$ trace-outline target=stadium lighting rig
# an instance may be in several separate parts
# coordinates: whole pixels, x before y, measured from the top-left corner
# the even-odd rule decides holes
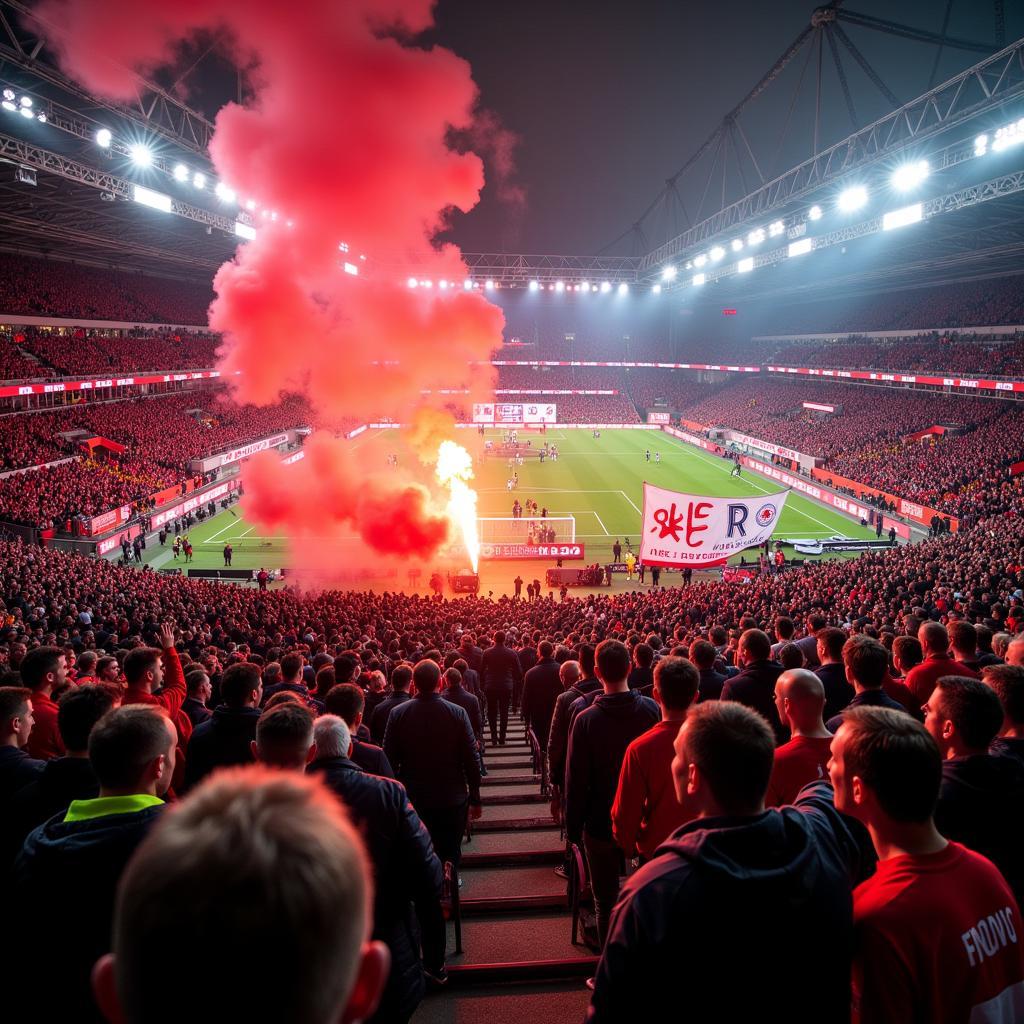
[[[33,100],[30,96],[23,94],[19,96],[12,88],[4,88],[0,104],[3,110],[20,116],[27,120],[35,120],[43,124],[47,124],[47,116],[45,111],[37,110]]]
[[[868,191],[866,187],[862,185],[857,185],[846,188],[840,193],[837,202],[837,207],[840,211],[845,213],[854,212],[864,207],[868,201]]]
[[[890,180],[892,187],[897,191],[906,192],[916,188],[927,179],[930,173],[930,166],[928,160],[920,160],[900,166],[892,174]]]

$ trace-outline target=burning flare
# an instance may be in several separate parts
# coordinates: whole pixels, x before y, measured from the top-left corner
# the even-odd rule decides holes
[[[464,447],[451,440],[444,440],[439,445],[435,470],[438,480],[449,488],[450,496],[447,509],[450,520],[460,528],[474,574],[478,569],[480,546],[477,530],[477,494],[466,482],[473,478],[472,458]]]

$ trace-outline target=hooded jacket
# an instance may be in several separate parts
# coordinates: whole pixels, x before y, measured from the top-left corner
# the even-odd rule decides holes
[[[995,864],[1011,887],[1019,903],[1024,899],[1024,768],[1014,758],[977,754],[943,761],[941,789],[935,815],[935,825],[946,838],[957,842],[985,856]]]
[[[594,838],[613,841],[611,811],[625,754],[631,742],[660,721],[660,710],[653,700],[634,691],[610,694],[602,693],[595,698],[591,706],[581,711],[573,722],[569,740],[565,781],[566,830],[571,842],[579,842],[584,831]]]
[[[794,805],[748,817],[701,818],[682,826],[658,850],[653,859],[627,880],[612,916],[609,935],[598,969],[587,1021],[591,1023],[662,1019],[666,1007],[676,1006],[689,1022],[783,1019],[790,1024],[848,1024],[850,1017],[850,978],[852,941],[852,887],[870,872],[874,857],[865,833],[834,809],[830,784],[820,780],[804,788]],[[785,982],[796,970],[801,980],[796,990]]]
[[[64,756],[47,761],[44,769],[37,779],[19,791],[13,799],[11,806],[10,828],[13,841],[16,845],[11,857],[12,863],[27,835],[34,829],[58,813],[63,814],[74,800],[83,800],[98,797],[99,784],[88,758]]]
[[[191,737],[185,773],[185,790],[191,789],[217,768],[250,763],[254,760],[250,744],[255,739],[257,723],[261,713],[259,708],[245,707],[237,708],[221,705],[215,709],[210,719],[197,726]]]

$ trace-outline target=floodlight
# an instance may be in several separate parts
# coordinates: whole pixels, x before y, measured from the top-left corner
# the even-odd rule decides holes
[[[624,295],[628,294],[629,290],[629,285],[625,282],[619,283],[618,290],[617,289],[619,295]]]
[[[14,102],[10,100],[4,99],[0,105],[5,109],[12,112],[16,112],[18,108]]]
[[[706,275],[702,273],[696,275],[692,278],[692,282],[694,286],[699,286],[704,284],[706,280]]]
[[[196,172],[193,177],[192,183],[195,188],[201,190],[205,189],[206,181],[206,176],[201,172]]]
[[[129,147],[129,155],[133,162],[140,167],[147,168],[151,166],[153,161],[153,156],[151,150],[146,146],[136,142]]]
[[[439,283],[439,289],[446,290],[448,286],[448,282],[445,280],[441,280]]]
[[[133,194],[134,201],[146,206],[159,210],[166,213],[170,213],[172,208],[171,197],[139,185],[134,185]]]
[[[788,256],[793,257],[808,253],[813,249],[813,239],[809,238],[803,238],[790,244],[788,248]]]
[[[22,116],[27,119],[33,119],[35,115],[32,109],[28,106],[22,106],[19,111]],[[27,99],[24,96],[23,99]]]
[[[742,250],[744,246],[742,239],[736,238],[731,243],[731,247],[733,252],[738,252]]]
[[[464,290],[468,291],[473,289],[474,283],[470,278],[465,279],[463,284]]]
[[[716,246],[711,249],[709,254],[712,261],[716,262],[722,259],[725,254],[725,250],[720,246]]]
[[[350,262],[344,262],[343,267],[345,273],[354,276],[358,276],[359,271],[357,265]]]
[[[215,193],[221,201],[231,204],[235,202],[236,196],[234,190],[222,182],[218,182],[215,187]]]
[[[245,204],[246,208],[250,211],[256,210],[257,206],[256,201],[252,199],[248,199]]]
[[[923,217],[923,210],[921,202],[883,215],[883,230],[891,230],[921,221]]]
[[[704,254],[700,254],[694,259],[693,264],[698,268],[702,267],[707,263],[707,258]]]
[[[652,288],[652,293],[657,295],[661,293],[662,289],[661,284],[654,284]]]
[[[753,271],[754,266],[754,261],[753,257],[748,257],[737,262],[737,272],[742,273]]]
[[[666,266],[662,272],[662,279],[666,281],[674,280],[677,275],[677,268],[674,266]]]
[[[823,215],[823,212],[820,206],[814,205],[808,210],[808,219],[812,221],[820,220]]]
[[[609,281],[605,281],[601,283],[600,289],[601,293],[607,293],[611,291],[611,285]]]
[[[490,279],[485,281],[485,290],[490,291],[494,289],[494,281]]]
[[[15,99],[15,91],[9,88],[5,88],[2,93],[3,100],[12,101]]]
[[[907,191],[915,188],[927,178],[930,172],[930,167],[927,160],[921,160],[901,166],[896,169],[891,176],[891,183],[894,189],[901,191]]]
[[[414,277],[410,277],[407,282],[407,285],[410,289],[414,289],[418,287],[418,280]]]
[[[20,99],[20,103],[21,107],[26,108],[31,108],[33,104],[32,99],[28,96],[23,95]]]
[[[1000,128],[996,131],[992,146],[992,152],[1000,152],[1024,142],[1024,118],[1018,121]]]
[[[769,225],[768,234],[769,232],[769,237],[776,237],[785,232],[785,225],[783,221],[777,220]]]
[[[428,288],[432,288],[432,280],[428,279],[420,281],[421,287]]]
[[[868,200],[868,196],[867,189],[863,186],[853,186],[842,191],[839,196],[837,204],[839,209],[843,212],[853,212],[865,206]]]
[[[186,182],[189,176],[189,170],[187,166],[181,163],[175,165],[172,173],[175,180],[179,182]]]
[[[37,116],[38,121],[43,124],[47,123],[47,115],[41,111]]]
[[[762,228],[758,228],[750,232],[747,238],[747,244],[751,246],[761,244],[765,239],[765,230]]]
[[[531,280],[529,283],[529,290],[536,293],[539,289],[539,282],[535,280]]]
[[[256,237],[256,230],[251,226],[236,220],[235,225],[235,233],[240,237],[250,240],[254,240]]]
[[[102,148],[109,148],[112,140],[112,134],[108,128],[100,128],[95,135],[95,140],[98,146]]]
[[[565,288],[564,282],[559,281],[554,284],[554,290],[559,293],[564,292]]]
[[[687,261],[685,265],[685,269],[688,271],[693,269],[693,262],[691,261]]]

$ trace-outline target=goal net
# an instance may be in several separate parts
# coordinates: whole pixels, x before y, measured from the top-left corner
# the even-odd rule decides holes
[[[516,543],[521,544],[529,543],[531,535],[537,544],[574,543],[576,536],[576,522],[574,516],[527,517],[518,518],[506,517],[477,517],[479,541],[484,544]]]

